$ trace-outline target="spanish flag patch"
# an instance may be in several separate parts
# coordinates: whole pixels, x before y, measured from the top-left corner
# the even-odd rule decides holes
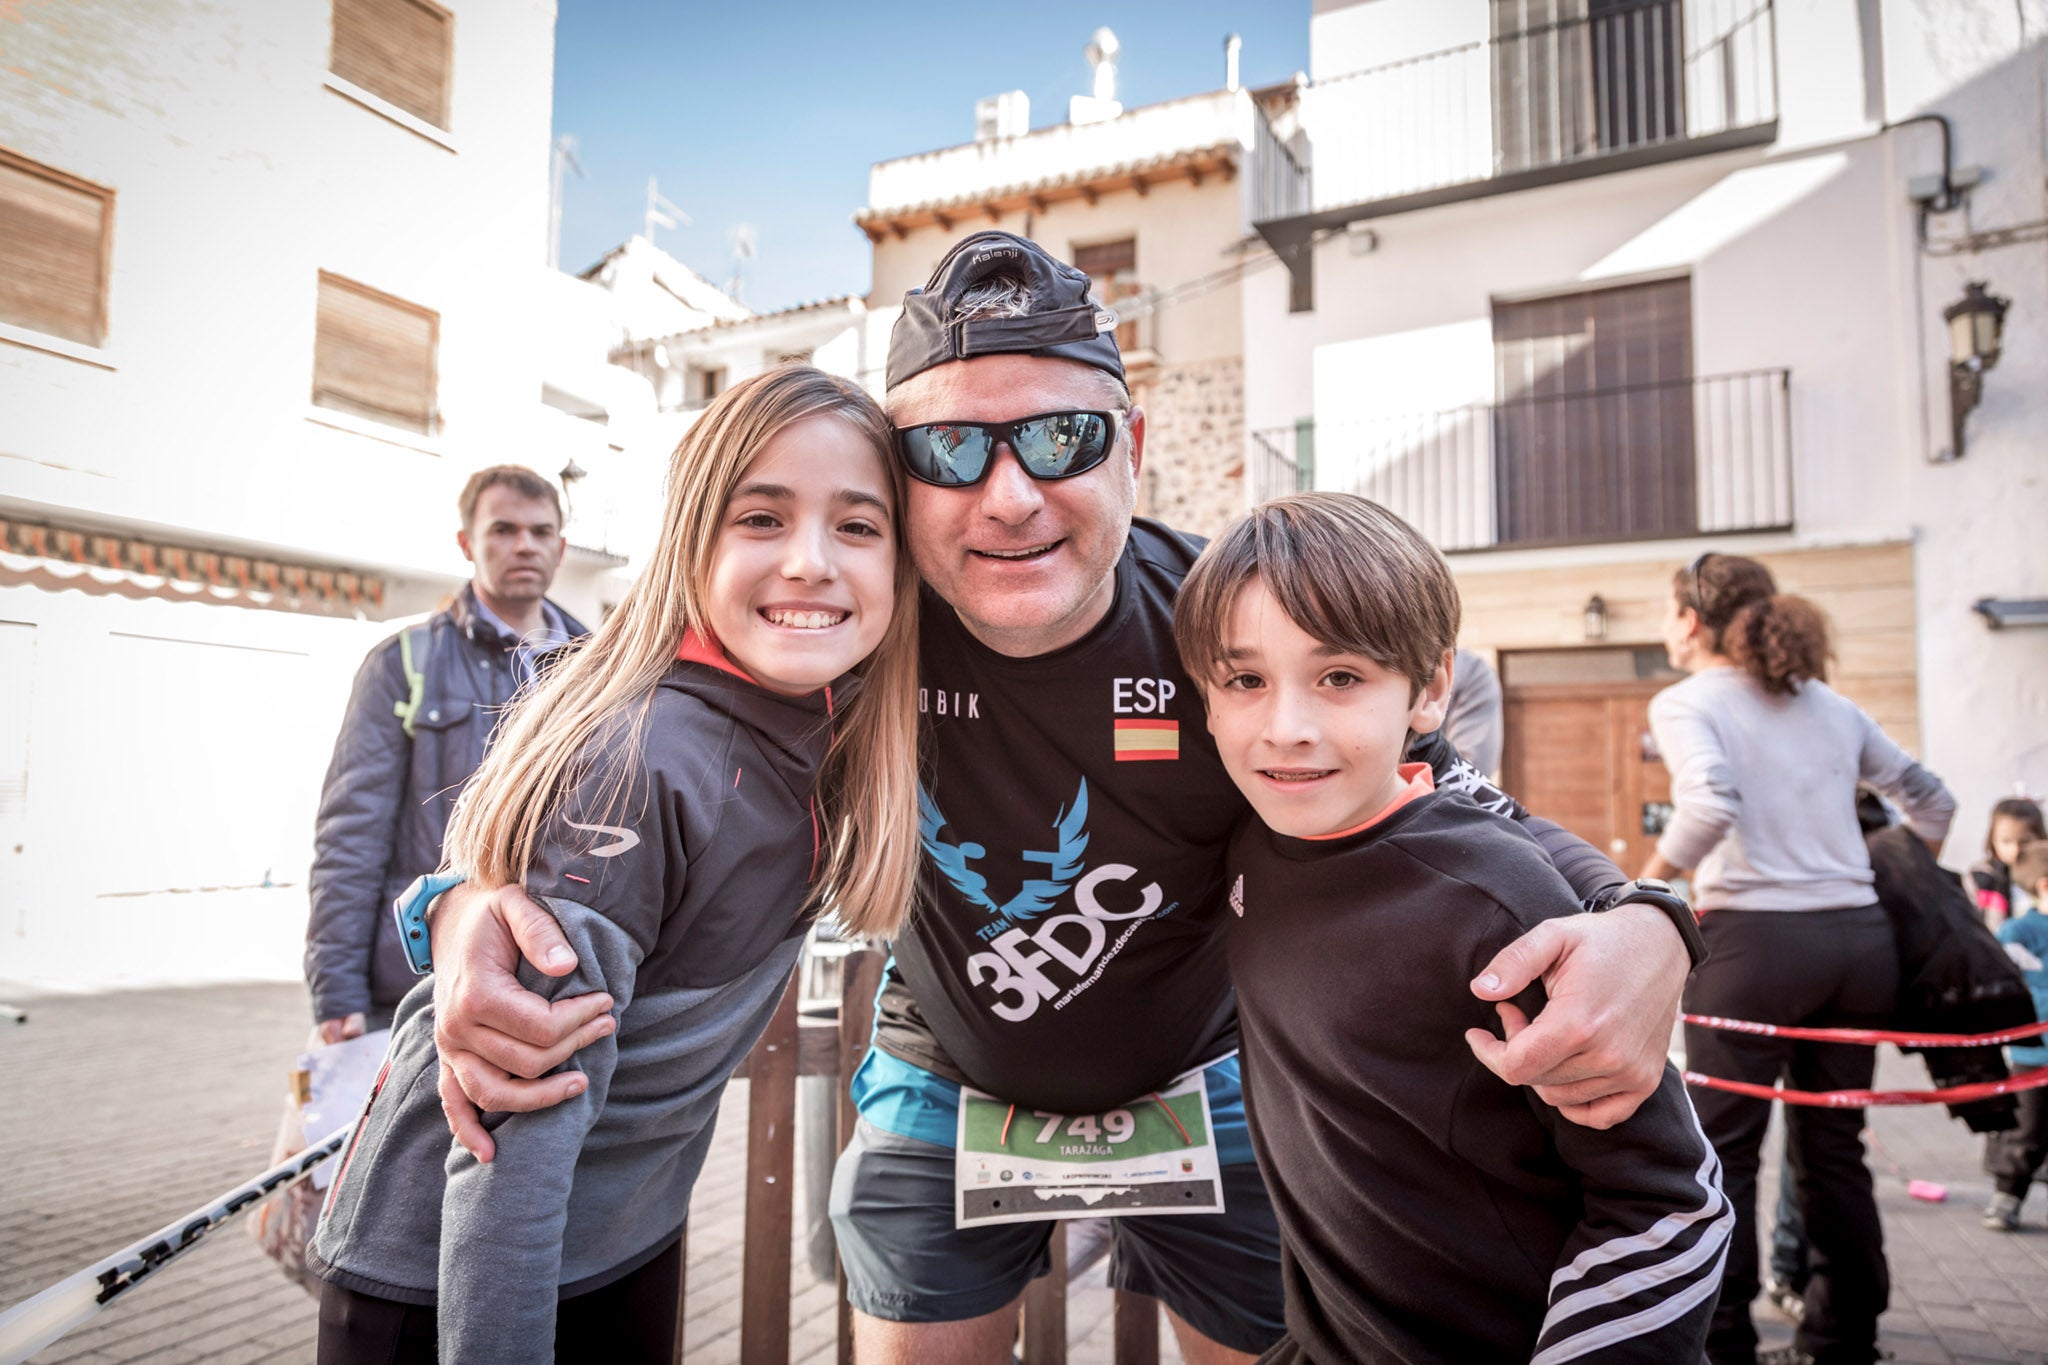
[[[1179,756],[1179,724],[1177,720],[1115,719],[1113,724],[1115,761],[1176,760]]]

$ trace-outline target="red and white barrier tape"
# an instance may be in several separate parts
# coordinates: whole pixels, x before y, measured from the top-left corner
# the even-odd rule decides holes
[[[1972,1035],[1924,1034],[1887,1030],[1784,1026],[1718,1017],[1687,1014],[1681,1017],[1686,1024],[1714,1029],[1798,1040],[1870,1045],[1889,1043],[1904,1048],[1997,1046],[2048,1034],[2048,1021],[1996,1032]]]
[[[2048,1068],[2041,1068],[2000,1081],[1975,1083],[1933,1090],[1901,1091],[1848,1090],[1825,1092],[1803,1091],[1731,1080],[1688,1071],[1682,1073],[1686,1084],[1799,1106],[1838,1108],[1854,1108],[1970,1102],[2048,1085]]]
[[[1974,1083],[1939,1089],[1911,1091],[1852,1090],[1812,1092],[1738,1081],[1687,1071],[1682,1076],[1689,1085],[1806,1107],[1852,1108],[1963,1103],[2048,1086],[2048,1066],[1999,1081]],[[1893,1030],[1785,1026],[1711,1016],[1688,1014],[1681,1016],[1687,1025],[1777,1038],[1856,1045],[1892,1044],[1902,1048],[1995,1046],[2048,1035],[2048,1022],[1977,1035],[1920,1034]]]

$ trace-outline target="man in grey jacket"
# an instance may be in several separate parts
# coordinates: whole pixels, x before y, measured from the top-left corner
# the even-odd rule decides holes
[[[399,632],[373,647],[358,673],[325,781],[317,821],[305,970],[323,1040],[335,1042],[387,1024],[397,1003],[415,981],[398,941],[390,907],[393,896],[422,871],[439,866],[443,836],[459,791],[480,764],[498,715],[532,674],[537,654],[586,633],[583,625],[545,597],[565,550],[560,502],[550,483],[525,467],[502,464],[477,471],[461,491],[457,543],[474,568],[473,582],[427,622]]]

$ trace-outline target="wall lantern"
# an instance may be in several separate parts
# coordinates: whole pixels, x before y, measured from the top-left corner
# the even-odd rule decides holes
[[[2003,320],[2011,300],[1990,294],[1983,282],[1968,282],[1962,299],[1943,310],[1943,315],[1949,326],[1951,343],[1950,388],[1952,432],[1952,458],[1960,458],[1965,452],[1965,418],[1981,402],[1983,373],[1994,367],[2000,357]]]
[[[1607,612],[1607,605],[1602,597],[1596,593],[1589,598],[1583,610],[1583,630],[1584,638],[1589,641],[1603,640],[1606,636],[1608,623]]]

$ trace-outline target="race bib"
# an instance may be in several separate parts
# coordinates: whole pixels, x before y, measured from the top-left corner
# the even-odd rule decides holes
[[[961,1088],[956,1149],[956,1227],[1067,1218],[1223,1212],[1224,1202],[1203,1073],[1197,1070],[1155,1095],[1098,1114],[1068,1115],[1023,1109],[967,1087]]]

